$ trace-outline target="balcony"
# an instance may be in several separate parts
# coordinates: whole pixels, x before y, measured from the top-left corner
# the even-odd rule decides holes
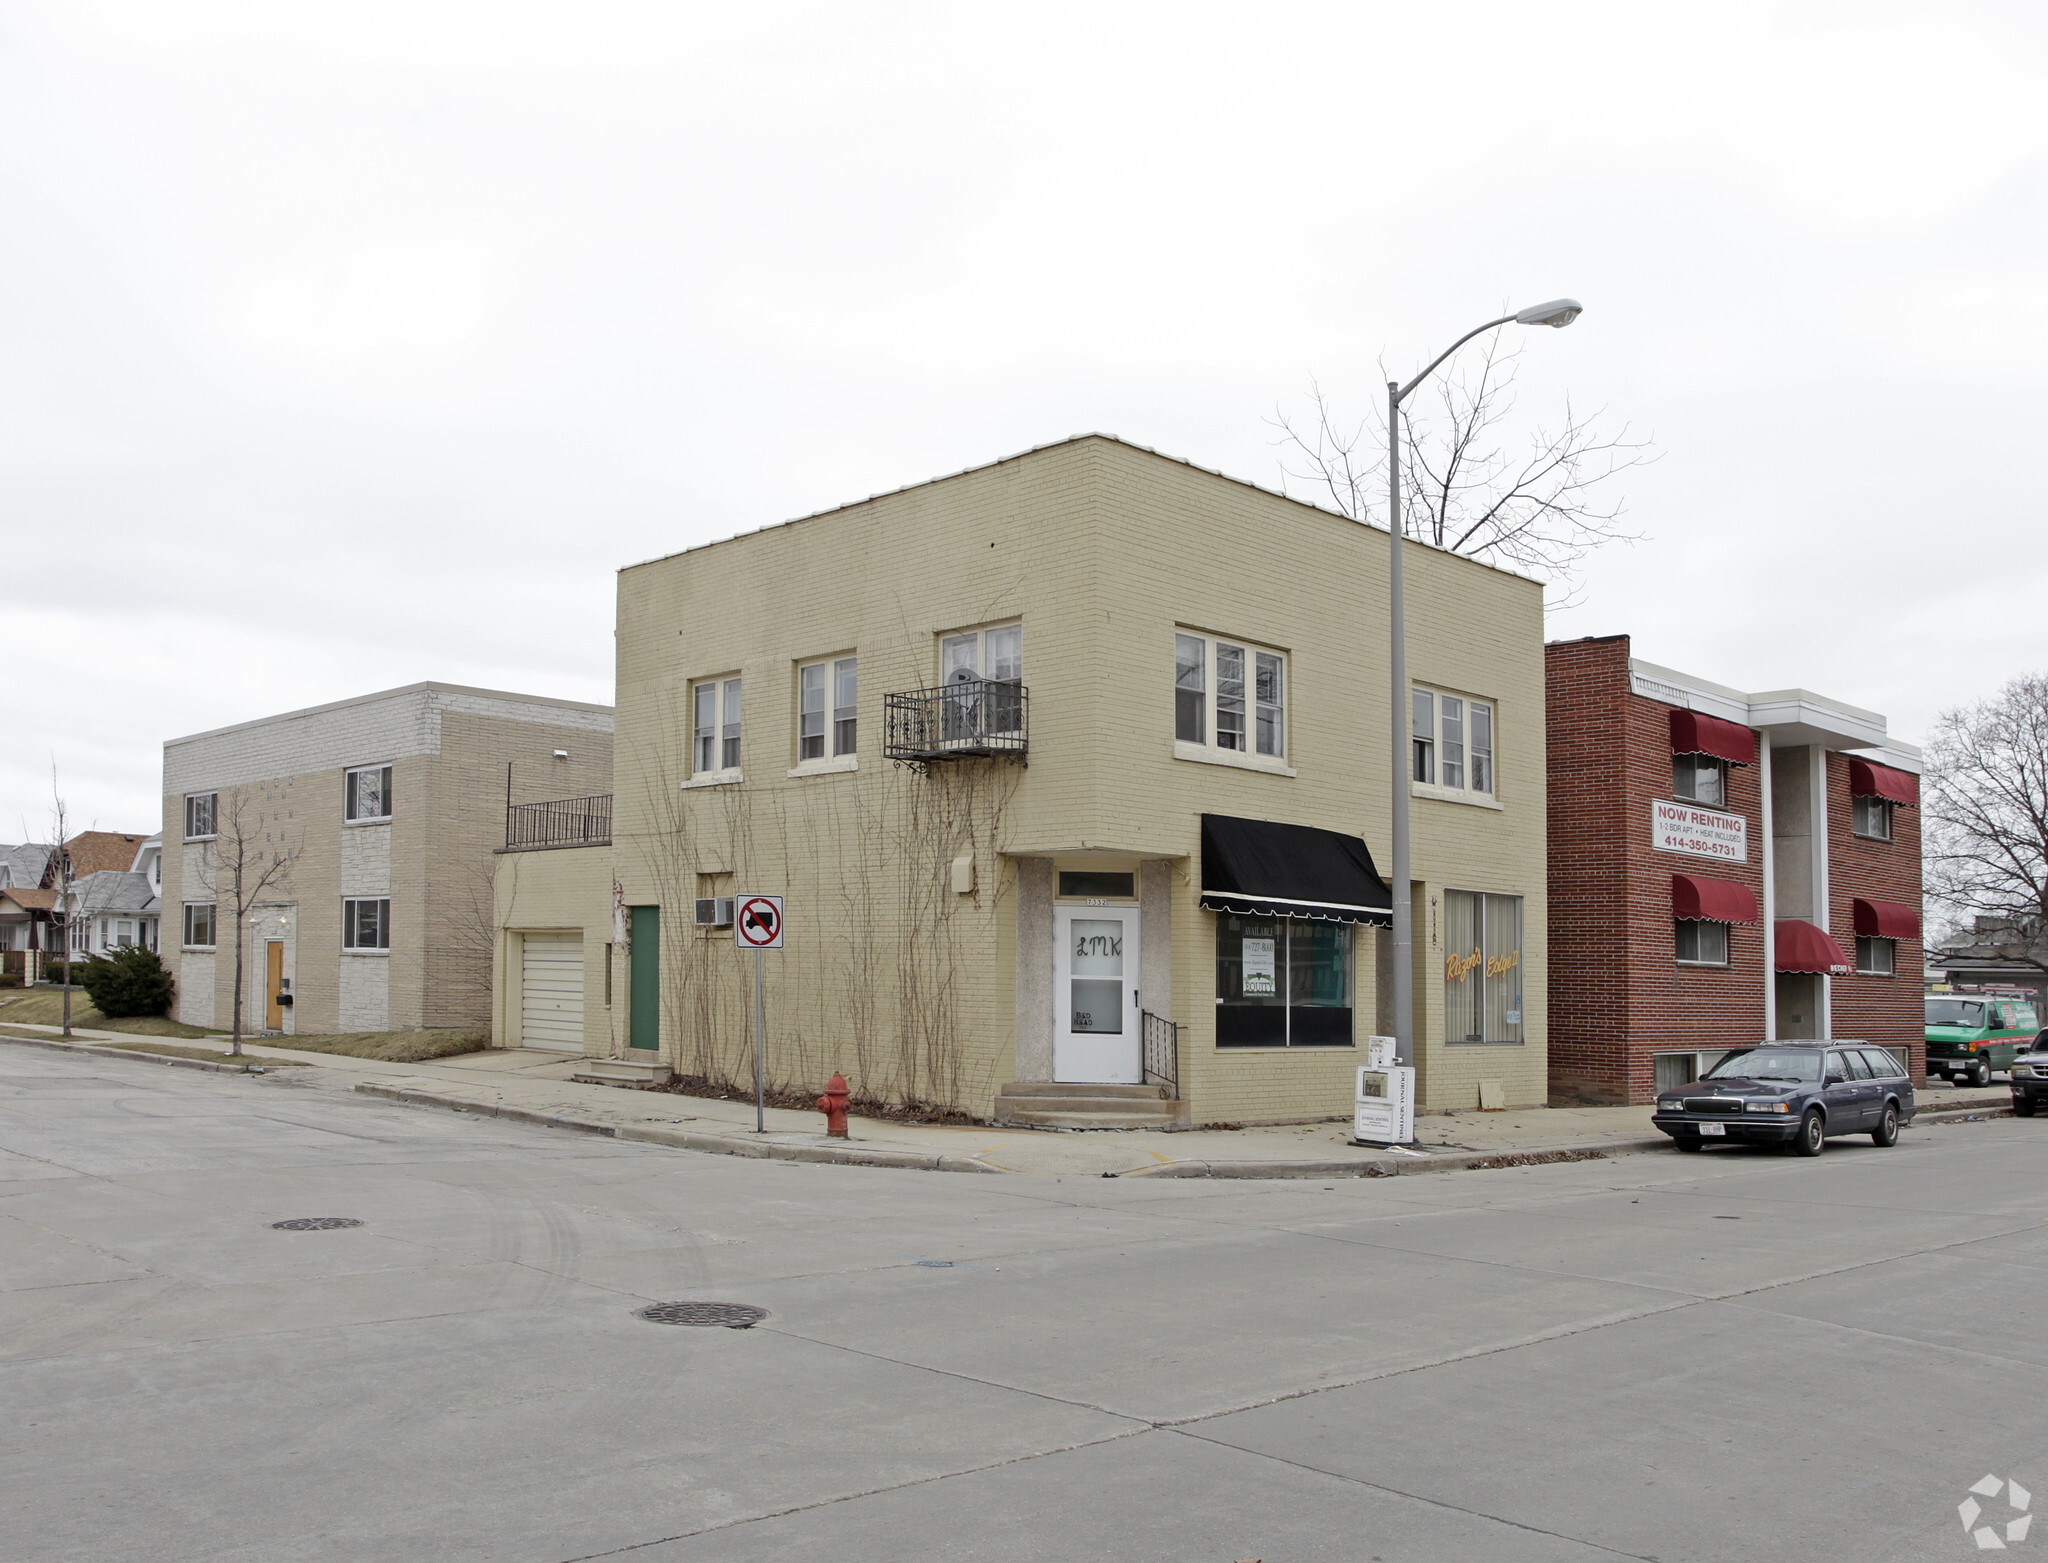
[[[1017,681],[957,677],[940,686],[885,695],[884,756],[923,772],[932,762],[994,757],[1025,765],[1028,748],[1028,690]]]
[[[612,794],[507,806],[505,851],[608,844],[611,838]]]

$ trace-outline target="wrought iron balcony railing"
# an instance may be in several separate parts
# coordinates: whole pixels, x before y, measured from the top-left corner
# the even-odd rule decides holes
[[[960,677],[937,687],[885,694],[885,755],[888,759],[922,769],[931,762],[972,758],[1002,758],[1025,764],[1028,747],[1029,691],[1017,681]]]
[[[612,794],[506,806],[506,844],[507,849],[603,844],[611,839]]]

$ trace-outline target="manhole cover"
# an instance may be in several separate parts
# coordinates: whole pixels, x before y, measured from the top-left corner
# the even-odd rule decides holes
[[[329,1230],[358,1227],[363,1224],[359,1219],[329,1216],[290,1219],[272,1223],[274,1229],[288,1231],[304,1231]]]
[[[636,1316],[654,1322],[677,1325],[723,1327],[737,1329],[749,1328],[767,1317],[766,1309],[744,1304],[700,1301],[675,1301],[652,1305],[639,1311]]]

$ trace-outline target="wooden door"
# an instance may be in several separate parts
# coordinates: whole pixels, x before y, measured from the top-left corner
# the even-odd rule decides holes
[[[268,940],[266,944],[266,951],[264,1003],[265,1030],[282,1031],[283,1009],[279,1002],[284,976],[284,944],[282,940]]]

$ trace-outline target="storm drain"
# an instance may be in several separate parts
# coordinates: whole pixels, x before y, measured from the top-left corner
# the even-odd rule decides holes
[[[308,1231],[331,1230],[357,1227],[363,1224],[359,1219],[333,1216],[297,1218],[271,1223],[273,1229],[287,1231]]]
[[[638,1311],[636,1317],[663,1324],[748,1329],[768,1316],[766,1309],[744,1304],[702,1301],[674,1301],[651,1305]]]

